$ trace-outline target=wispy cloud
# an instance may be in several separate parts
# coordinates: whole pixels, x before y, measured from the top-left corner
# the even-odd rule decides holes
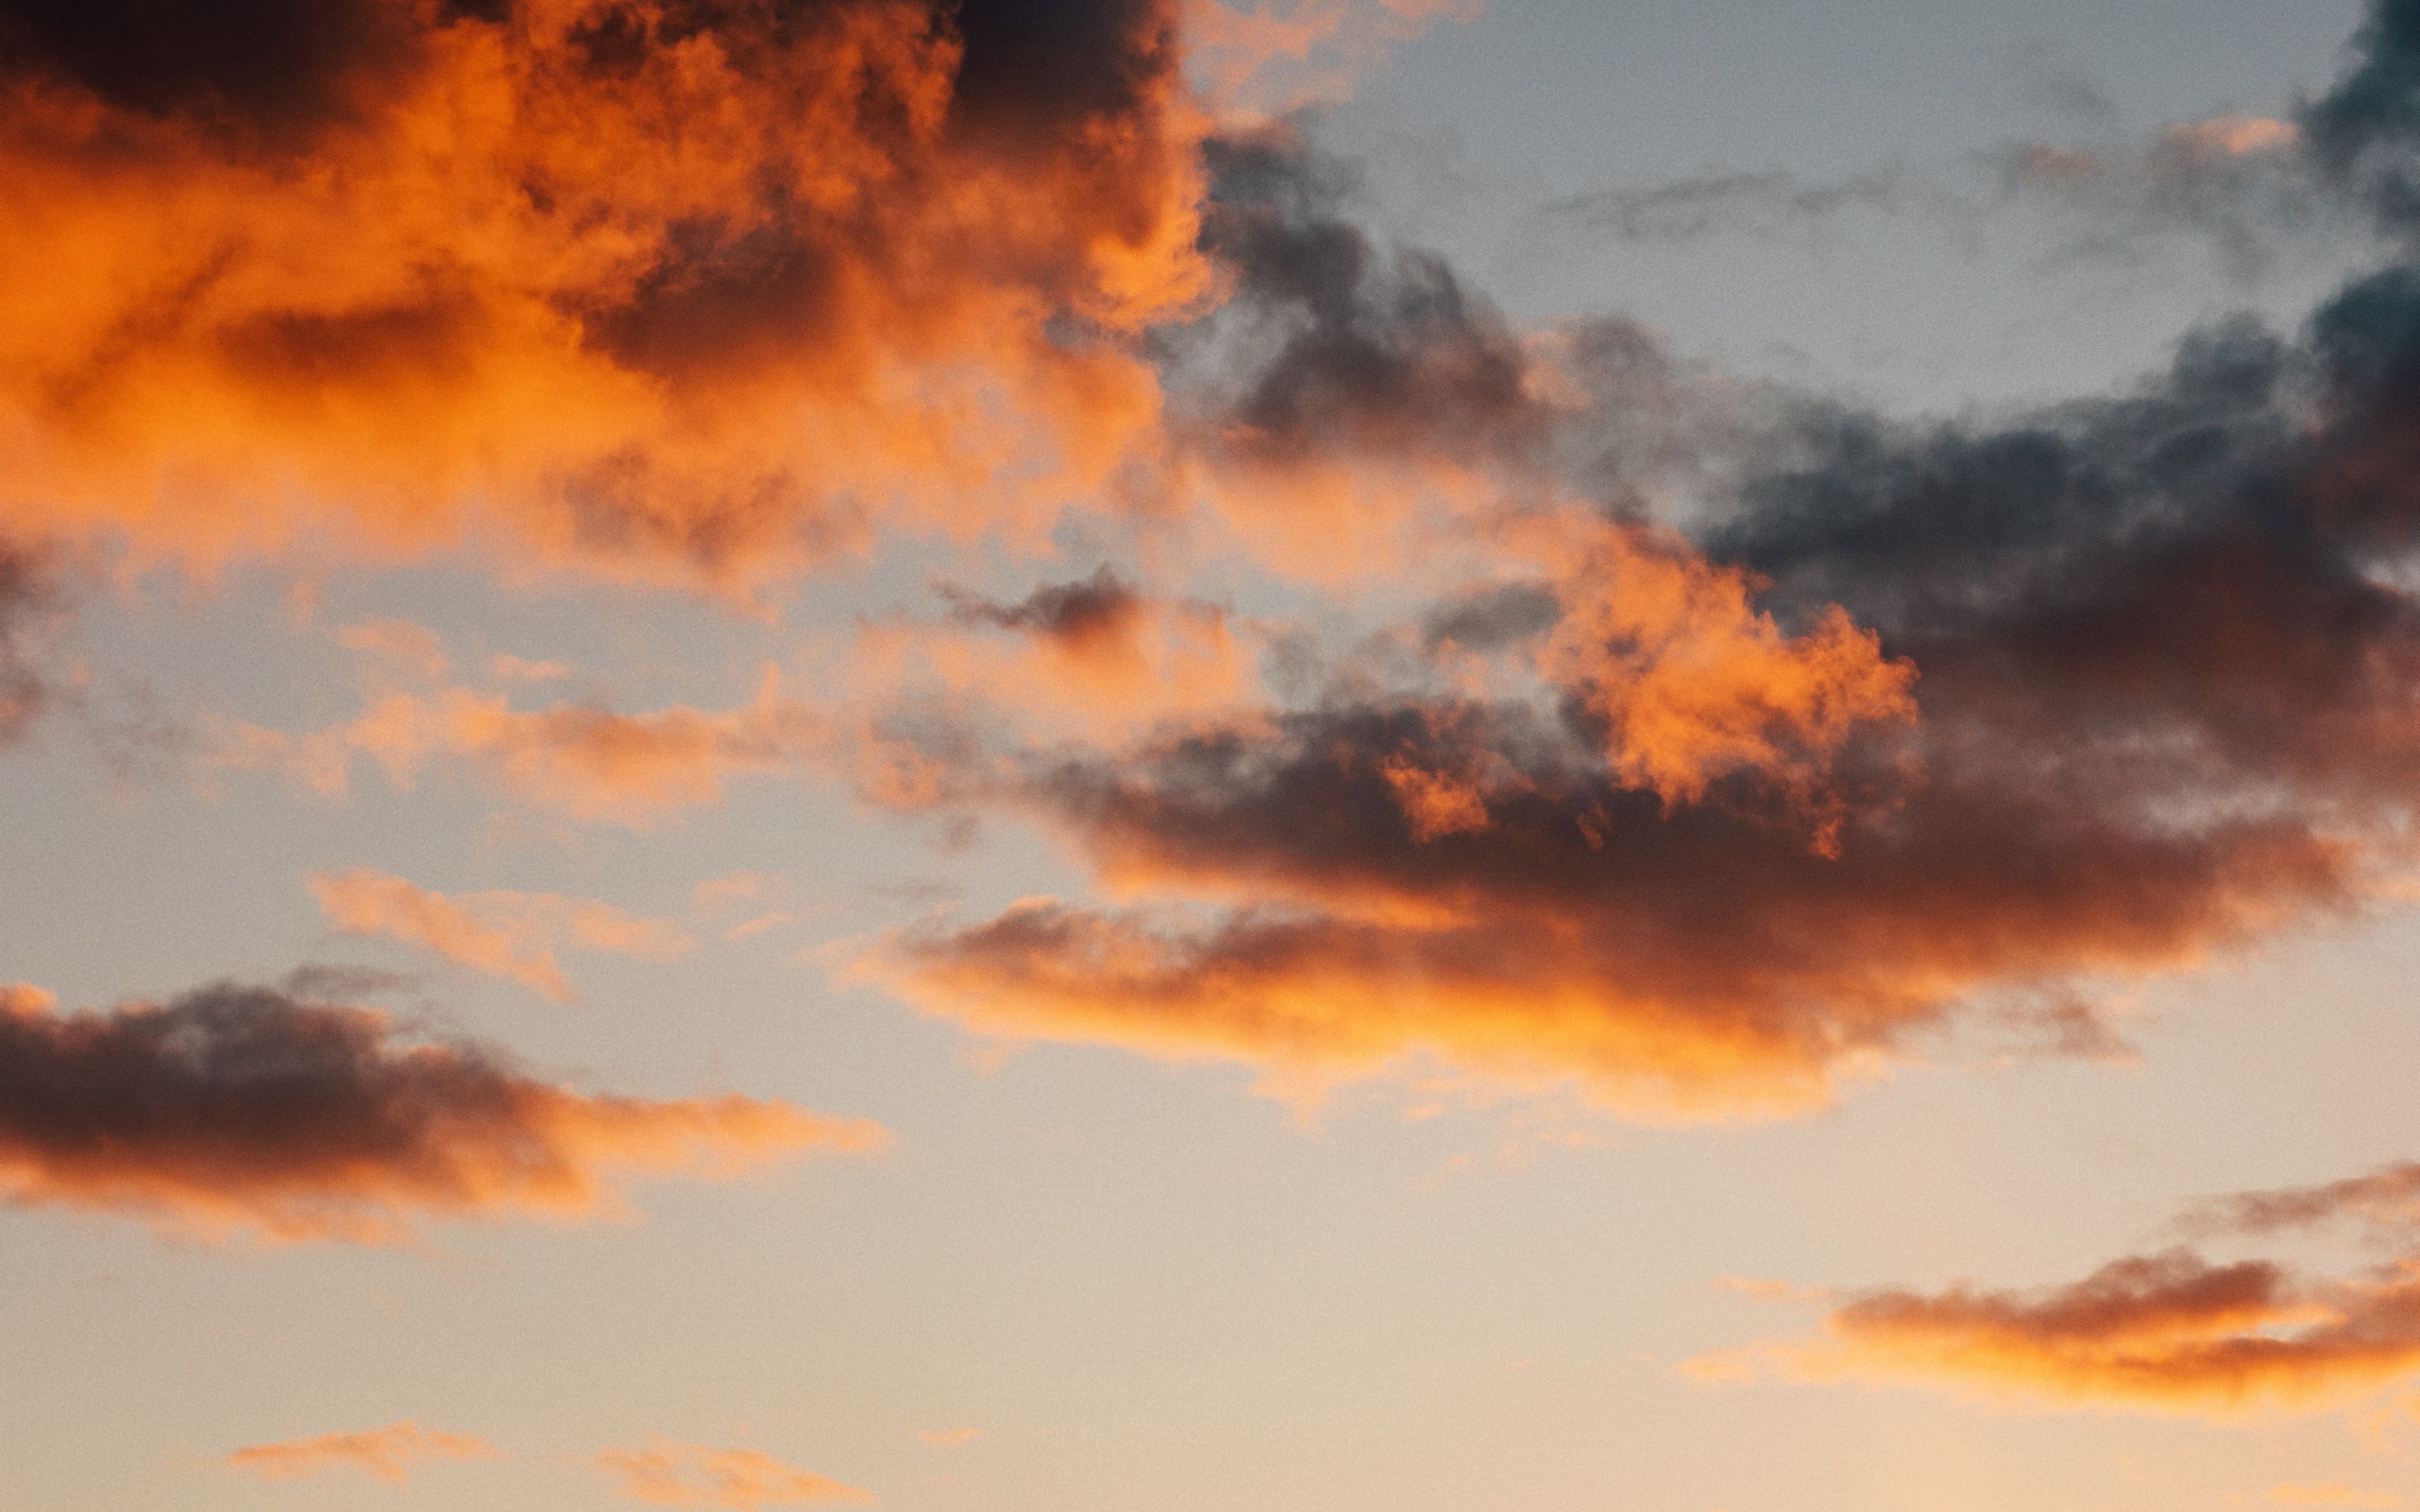
[[[357,1470],[401,1488],[408,1483],[412,1467],[426,1462],[499,1459],[506,1458],[482,1437],[423,1428],[408,1419],[376,1429],[328,1434],[310,1439],[255,1445],[235,1450],[223,1462],[228,1469],[274,1480],[302,1478],[339,1469]]]

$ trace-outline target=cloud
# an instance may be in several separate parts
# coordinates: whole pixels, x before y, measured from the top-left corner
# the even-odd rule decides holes
[[[0,537],[0,749],[17,742],[68,692],[48,644],[60,610],[59,595],[45,554]]]
[[[1719,234],[1770,237],[1852,211],[1897,215],[1916,211],[1971,218],[1980,207],[1900,164],[1813,183],[1787,169],[1714,169],[1647,185],[1595,191],[1549,202],[1538,213],[1550,224],[1570,225],[1636,242],[1681,241]]]
[[[228,1469],[274,1480],[303,1478],[337,1469],[355,1469],[400,1487],[406,1485],[414,1463],[504,1458],[502,1453],[481,1437],[422,1428],[407,1419],[378,1429],[324,1435],[307,1440],[264,1444],[237,1449],[223,1461]]]
[[[961,1447],[982,1437],[985,1431],[982,1427],[962,1427],[954,1428],[919,1430],[917,1438],[928,1446],[946,1449]]]
[[[680,703],[633,714],[564,700],[538,709],[515,709],[508,695],[464,687],[384,692],[349,722],[298,733],[233,721],[222,722],[209,760],[221,769],[275,771],[323,795],[341,799],[348,792],[356,757],[369,756],[397,787],[409,790],[433,762],[467,766],[526,801],[585,820],[644,828],[683,809],[720,803],[727,781],[741,775],[798,773],[830,749],[839,731],[827,713],[784,693],[778,670],[768,667],[752,702],[729,710],[705,710]]]
[[[719,1448],[656,1438],[642,1449],[610,1449],[596,1457],[596,1463],[616,1482],[617,1495],[656,1506],[720,1508],[749,1512],[764,1507],[875,1500],[870,1493],[784,1463],[760,1451],[744,1448]]]
[[[657,961],[673,959],[693,949],[695,942],[672,920],[635,916],[597,900],[557,894],[492,890],[450,897],[420,888],[404,879],[365,868],[339,875],[315,874],[306,879],[316,901],[334,926],[355,933],[383,934],[428,949],[453,962],[520,981],[553,1000],[569,1003],[575,995],[554,961],[556,945]]]
[[[2407,1233],[2420,1224],[2420,1163],[2402,1163],[2321,1185],[2242,1194],[2206,1201],[2186,1211],[2180,1224],[2187,1232],[2205,1238],[2222,1235],[2262,1235],[2347,1222],[2386,1236]]]
[[[1145,326],[1192,308],[1210,288],[1196,243],[1200,181],[1178,76],[1173,7],[1161,1],[851,0],[809,8],[655,0],[340,0],[323,7],[263,0],[163,20],[132,3],[12,9],[0,149],[12,193],[1,234],[0,388],[0,518],[34,530],[130,536],[142,550],[211,562],[309,535],[378,559],[474,545],[517,574],[554,565],[644,580],[756,582],[845,550],[881,522],[968,539],[994,527],[1036,539],[1064,501],[1099,487],[1157,416],[1158,381],[1137,344]]]
[[[1163,723],[1196,723],[1257,706],[1263,700],[1256,665],[1257,627],[1207,602],[1151,594],[1103,566],[1085,579],[1040,585],[1016,603],[998,603],[945,583],[939,588],[952,609],[946,624],[903,617],[861,625],[846,671],[860,706],[882,707],[922,697],[933,712],[954,711],[958,720],[1001,722],[1037,742],[1081,740],[1110,743]]]
[[[876,1125],[735,1095],[670,1101],[581,1093],[514,1071],[498,1052],[469,1041],[412,1042],[383,1013],[222,982],[158,1003],[132,1002],[107,1011],[60,1014],[20,998],[0,1020],[0,1197],[22,1206],[54,1206],[143,1218],[164,1229],[210,1237],[248,1234],[272,1242],[400,1242],[421,1218],[531,1216],[580,1221],[621,1212],[621,1181],[638,1174],[728,1177],[814,1149],[861,1152],[886,1137]]]
[[[1861,1293],[1827,1314],[1819,1336],[1703,1355],[1683,1368],[1702,1380],[1896,1381],[2071,1406],[2122,1407],[2220,1417],[2257,1408],[2316,1412],[2344,1406],[2420,1371],[2420,1255],[2410,1246],[2411,1166],[2398,1165],[2328,1185],[2235,1195],[2189,1209],[2185,1222],[2205,1234],[2261,1235],[2350,1217],[2405,1241],[2395,1259],[2343,1277],[2313,1276],[2267,1258],[2214,1263],[2182,1247],[2113,1261],[2077,1282],[2028,1290],[1990,1289],[1963,1282],[1933,1292],[1894,1288]]]
[[[1381,68],[1393,46],[1419,39],[1441,19],[1468,23],[1481,13],[1481,0],[1297,0],[1282,8],[1271,0],[1257,0],[1249,6],[1215,0],[1189,0],[1185,12],[1188,69],[1214,108],[1229,118],[1273,118],[1340,100],[1349,95],[1358,79]]]
[[[1366,1074],[1424,1054],[1527,1079],[1575,1078],[1626,1106],[1656,1113],[1799,1108],[1898,1058],[1967,1009],[2041,998],[2089,1006],[2106,980],[2194,967],[2297,924],[2342,916],[2398,893],[2410,872],[2410,795],[2420,780],[2420,612],[2408,588],[2420,532],[2407,436],[2420,388],[2420,274],[2394,267],[2349,285],[2288,341],[2239,318],[2189,335],[2167,370],[2125,392],[1993,422],[1896,422],[1824,400],[1779,405],[1738,461],[1711,471],[1737,480],[1684,544],[1575,508],[1532,507],[1471,531],[1493,547],[1489,576],[1416,614],[1396,665],[1345,668],[1298,704],[1130,748],[1029,761],[1009,798],[1074,839],[1124,907],[1028,903],[988,924],[908,932],[869,966],[918,1004],[994,1033],[1082,1039],[1238,1059],[1313,1080]],[[2079,1047],[2115,1044],[2068,1011],[2063,1039]]]

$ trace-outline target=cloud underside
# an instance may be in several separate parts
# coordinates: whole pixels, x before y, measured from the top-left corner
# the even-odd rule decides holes
[[[215,985],[157,1004],[132,1003],[106,1012],[66,1014],[23,989],[0,1001],[0,1195],[12,1203],[124,1214],[194,1236],[391,1242],[409,1238],[424,1219],[535,1217],[574,1222],[622,1213],[621,1183],[637,1175],[729,1177],[811,1150],[868,1150],[884,1138],[877,1126],[736,1095],[673,1101],[585,1094],[520,1073],[494,1051],[472,1043],[408,1041],[380,1011],[296,998],[274,989]]]
[[[2225,1417],[2256,1409],[2311,1411],[2344,1407],[2420,1372],[2420,1250],[2414,1250],[2412,1194],[2420,1189],[2420,1168],[2406,1163],[2325,1185],[2239,1195],[2189,1209],[2182,1225],[2207,1242],[2350,1226],[2394,1257],[2348,1275],[2330,1277],[2262,1257],[2216,1264],[2188,1247],[2118,1259],[2076,1282],[2036,1289],[1991,1289],[1965,1283],[1934,1292],[1895,1287],[1864,1293],[1829,1313],[1818,1335],[1699,1357],[1683,1371],[1710,1381],[1772,1377],[1804,1381],[1856,1380],[1947,1387],[2001,1398]]]

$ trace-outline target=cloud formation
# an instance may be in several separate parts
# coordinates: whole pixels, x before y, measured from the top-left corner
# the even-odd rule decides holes
[[[407,1419],[377,1429],[326,1434],[312,1439],[255,1445],[235,1450],[223,1462],[228,1469],[273,1480],[303,1478],[338,1469],[355,1469],[398,1487],[406,1486],[414,1464],[430,1461],[462,1461],[505,1458],[491,1444],[478,1436],[427,1429]]]
[[[1384,256],[1340,221],[1298,142],[1261,131],[1228,149],[1209,243],[1239,271],[1236,341],[1194,355],[1227,374],[1220,445],[1276,470],[1373,467],[1425,455],[1494,481],[1451,507],[1397,502],[1434,530],[1408,625],[1294,683],[1293,702],[1116,748],[1031,753],[983,795],[1035,814],[1072,841],[1113,902],[1029,899],[989,920],[906,931],[864,965],[915,1004],[988,1033],[1112,1042],[1161,1055],[1232,1058],[1311,1087],[1431,1059],[1530,1083],[1565,1082],[1647,1117],[1780,1112],[1817,1104],[1977,1011],[2055,1011],[2073,1047],[2107,1046],[2089,1007],[2110,980],[2197,966],[2290,927],[2350,914],[2408,888],[2420,765],[2420,502],[2408,437],[2420,408],[2420,272],[2394,262],[2335,293],[2289,338],[2238,317],[2191,332],[2167,368],[2125,391],[1993,421],[1903,421],[1772,390],[1715,419],[1669,427],[1710,450],[1683,471],[1623,426],[1642,392],[1678,412],[1699,404],[1676,368],[1620,332],[1527,343],[1432,262]],[[2317,149],[2325,100],[2292,123],[2225,118],[2179,136],[2173,151],[2231,160]],[[1677,477],[1693,488],[1687,541],[1632,517]],[[1285,494],[1295,539],[1324,517]],[[2385,68],[2373,50],[2339,94]]]
[[[490,890],[452,897],[424,889],[404,879],[366,868],[337,875],[315,874],[306,879],[314,897],[333,926],[354,933],[385,935],[426,948],[451,961],[519,981],[556,1002],[570,1002],[576,995],[554,961],[557,945],[654,961],[675,959],[694,947],[695,941],[672,920],[632,915],[597,900],[547,893]]]
[[[2412,1246],[2412,1166],[2398,1165],[2327,1185],[2240,1195],[2195,1206],[2185,1221],[2207,1237],[2268,1235],[2335,1222],[2365,1224],[2404,1252],[2365,1272],[2335,1278],[2314,1276],[2268,1258],[2214,1263],[2184,1248],[2114,1260],[2077,1282],[2030,1290],[1988,1289],[1962,1283],[1935,1292],[1892,1288],[1861,1294],[1826,1316],[1820,1336],[1699,1357],[1683,1369],[1707,1381],[1772,1375],[1786,1379],[1904,1381],[2076,1406],[2110,1406],[2220,1416],[2259,1407],[2309,1412],[2346,1405],[2420,1370],[2420,1250]]]
[[[1196,244],[1199,190],[1169,0],[847,0],[804,8],[744,0],[340,0],[323,7],[268,1],[168,16],[147,5],[11,7],[0,85],[0,165],[14,187],[0,224],[1,519],[32,530],[121,532],[146,550],[212,560],[311,534],[385,557],[478,541],[519,568],[546,563],[644,579],[747,581],[830,556],[881,521],[968,538],[992,527],[1029,534],[1104,480],[1157,413],[1157,379],[1135,346],[1143,327],[1192,307],[1210,288]]]
[[[380,1011],[300,999],[271,988],[217,984],[155,1002],[66,1015],[37,995],[12,994],[0,1015],[0,1199],[124,1215],[201,1237],[247,1234],[268,1241],[399,1242],[424,1218],[531,1216],[580,1221],[621,1212],[620,1183],[639,1174],[728,1177],[812,1149],[863,1152],[885,1140],[879,1126],[735,1095],[675,1101],[584,1094],[518,1072],[496,1051],[470,1042],[411,1042]]]
[[[617,1495],[655,1506],[716,1508],[750,1512],[766,1507],[874,1501],[868,1492],[787,1464],[761,1451],[746,1448],[719,1448],[656,1438],[642,1448],[607,1450],[596,1457],[596,1464],[616,1482]]]
[[[515,708],[510,694],[459,687],[378,692],[352,720],[300,733],[235,721],[223,722],[208,759],[219,769],[273,771],[327,798],[346,796],[358,757],[369,757],[396,788],[409,791],[433,764],[461,765],[520,798],[577,819],[644,829],[685,809],[720,804],[728,782],[740,776],[797,774],[830,752],[843,730],[829,711],[785,692],[778,669],[768,667],[751,703],[719,711],[677,703],[634,713],[564,699],[535,709]]]

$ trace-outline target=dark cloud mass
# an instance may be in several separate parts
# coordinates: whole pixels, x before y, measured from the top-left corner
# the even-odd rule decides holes
[[[1219,429],[1248,455],[1282,458],[1330,451],[1385,458],[1482,455],[1539,439],[1544,416],[1522,383],[1528,366],[1516,337],[1499,313],[1436,255],[1411,248],[1383,249],[1341,212],[1349,180],[1290,130],[1275,128],[1212,140],[1204,148],[1213,187],[1202,243],[1234,275],[1234,295],[1219,321],[1238,330],[1240,350],[1227,373]]]
[[[225,983],[101,1013],[62,1014],[27,989],[0,989],[0,1198],[128,1214],[201,1235],[251,1231],[271,1240],[400,1238],[417,1216],[524,1214],[576,1218],[615,1210],[615,1179],[629,1172],[728,1171],[814,1146],[861,1149],[879,1141],[878,1128],[735,1096],[682,1102],[585,1095],[526,1076],[493,1050],[464,1042],[411,1042],[380,1012]]]
[[[1418,1054],[1541,1079],[1569,1074],[1630,1106],[1683,1113],[1798,1106],[1899,1056],[1962,1005],[2056,1005],[2072,1019],[2099,979],[2190,966],[2290,925],[2359,910],[2408,871],[2420,766],[2420,276],[2398,265],[2348,286],[2289,339],[2236,318],[2189,335],[2169,368],[2125,393],[2063,403],[2003,424],[1896,421],[1819,399],[1779,401],[1700,477],[1727,481],[1694,532],[1713,566],[1746,574],[1715,595],[1705,576],[1658,577],[1649,541],[1574,566],[1568,521],[1537,582],[1482,583],[1433,609],[1416,639],[1542,676],[1540,699],[1339,680],[1316,705],[1141,751],[1033,767],[1022,798],[1073,836],[1132,904],[1119,911],[1032,902],[985,925],[904,936],[883,967],[920,1002],[998,1032],[1110,1040],[1170,1054],[1226,1056],[1331,1080]],[[1439,265],[1383,261],[1328,212],[1302,162],[1262,141],[1233,147],[1210,238],[1277,329],[1233,409],[1245,433],[1302,447],[1512,436],[1497,462],[1589,455],[1592,410],[1552,416],[1530,396],[1535,365]],[[2361,152],[2395,153],[2416,89],[2410,6],[2384,8],[2345,85],[2309,117],[2376,122]],[[1714,764],[1668,781],[1638,748],[1661,741]],[[1757,630],[1690,639],[1718,598]],[[1909,668],[1916,717],[1896,717],[1882,674]],[[1666,622],[1643,614],[1661,592],[1693,606]],[[1507,534],[1509,572],[1535,538]]]
[[[1001,605],[945,587],[944,593],[953,604],[953,617],[962,624],[1021,631],[1078,646],[1127,633],[1145,609],[1143,596],[1105,565],[1088,579],[1040,587],[1016,604]]]

